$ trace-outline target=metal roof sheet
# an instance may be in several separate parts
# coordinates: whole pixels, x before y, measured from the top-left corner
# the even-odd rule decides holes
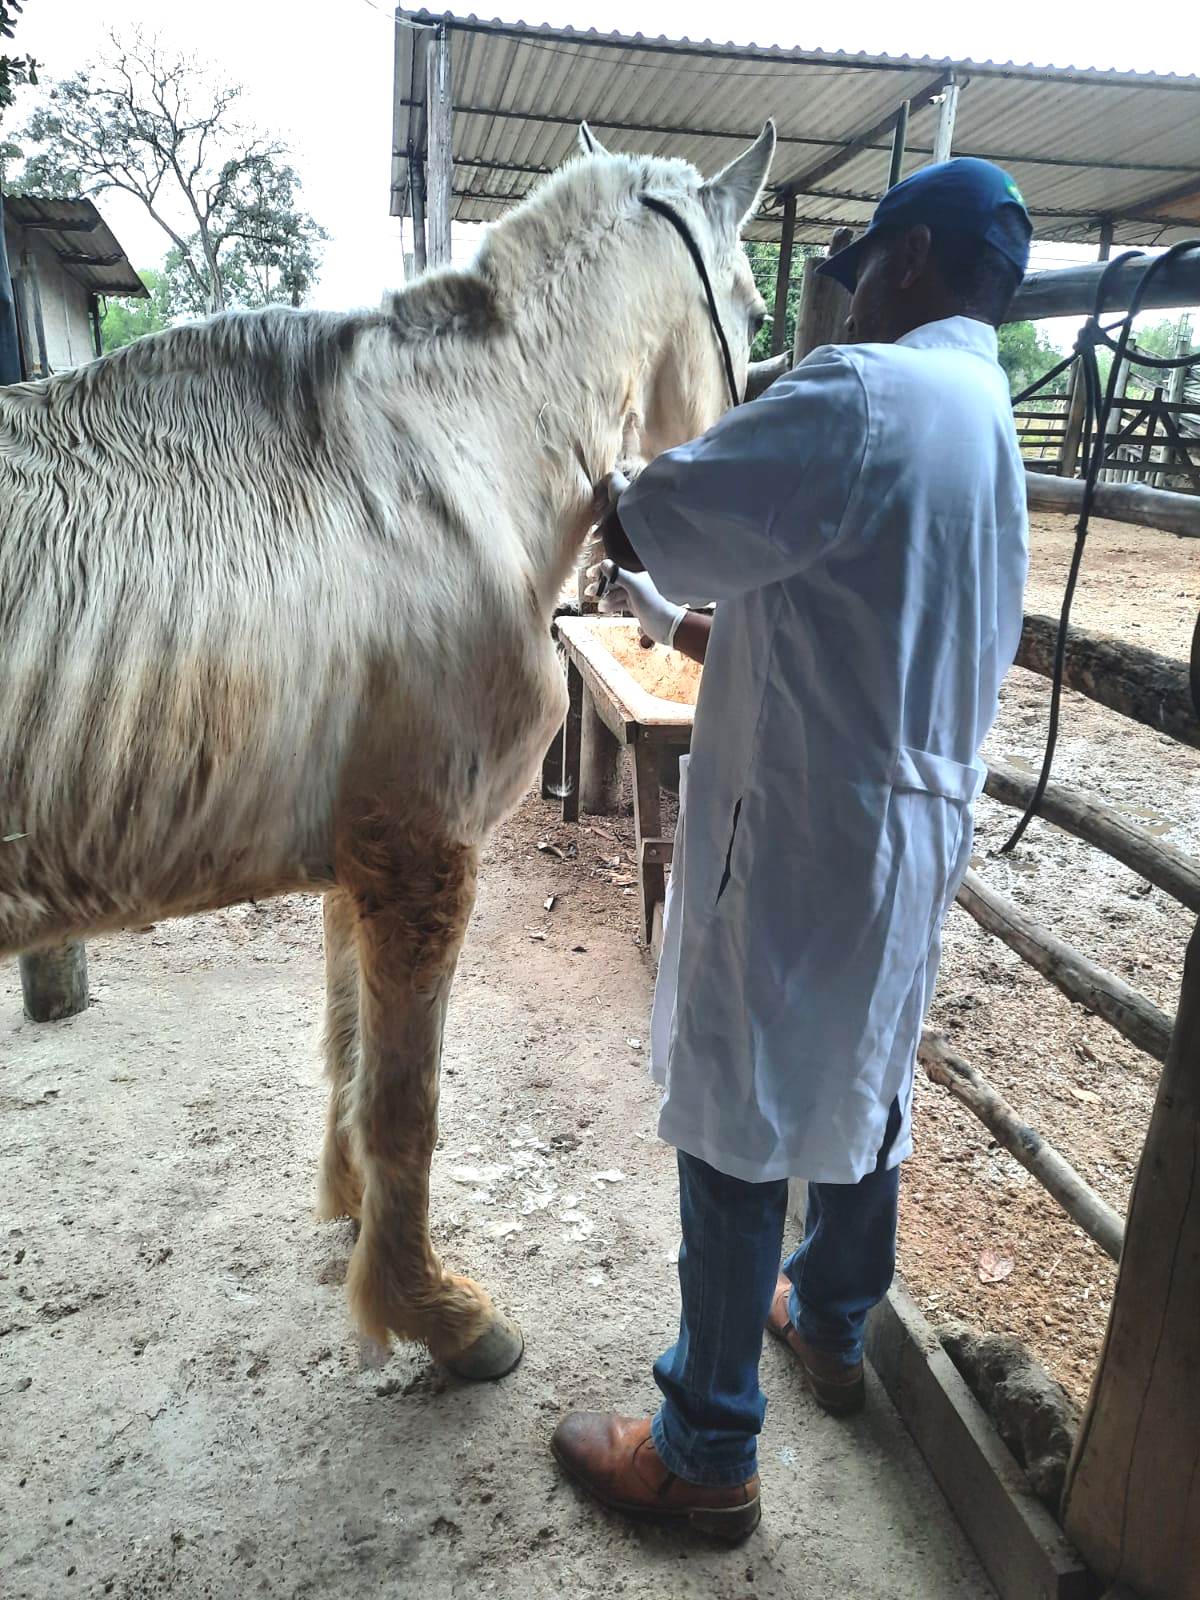
[[[781,140],[762,213],[747,229],[748,237],[778,238],[784,190],[797,192],[797,240],[824,243],[838,224],[864,224],[888,178],[891,135],[877,135],[822,178],[811,170],[952,72],[960,86],[954,153],[983,156],[1004,164],[1023,190],[1041,240],[1095,241],[1102,218],[1113,219],[1116,243],[1163,244],[1200,232],[1200,77],[884,56],[624,36],[404,10],[397,11],[392,213],[408,214],[409,154],[424,159],[425,40],[438,24],[451,36],[455,220],[490,221],[525,193],[536,177],[575,153],[577,124],[586,119],[611,149],[684,156],[706,173],[716,170],[758,132],[767,114],[775,118]],[[931,158],[935,111],[915,110],[909,124],[906,174]]]
[[[15,224],[37,231],[40,237],[57,256],[64,270],[94,294],[146,297],[148,291],[93,202],[85,198],[64,200],[25,195],[6,195],[4,212]]]

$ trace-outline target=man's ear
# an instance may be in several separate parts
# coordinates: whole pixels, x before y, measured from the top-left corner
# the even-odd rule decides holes
[[[929,264],[932,246],[932,232],[926,224],[915,224],[906,229],[901,244],[901,272],[899,287],[906,290],[912,287],[924,274]]]

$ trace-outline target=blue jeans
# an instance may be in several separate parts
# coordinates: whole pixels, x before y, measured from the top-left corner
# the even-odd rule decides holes
[[[655,1447],[667,1468],[686,1481],[708,1485],[742,1484],[756,1472],[756,1444],[767,1406],[757,1378],[765,1325],[779,1274],[788,1189],[786,1180],[754,1184],[735,1179],[682,1151],[678,1153],[682,1239],[679,1262],[682,1309],[678,1342],[655,1363],[654,1376],[664,1398],[652,1424]],[[793,1324],[808,1343],[850,1365],[861,1360],[867,1312],[886,1294],[894,1273],[899,1166],[886,1170],[885,1163],[901,1122],[899,1102],[893,1105],[875,1169],[857,1184],[809,1184],[805,1239],[782,1266],[793,1285],[789,1308]]]

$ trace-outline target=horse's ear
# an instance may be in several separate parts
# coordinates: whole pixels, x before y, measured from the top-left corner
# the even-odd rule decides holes
[[[706,184],[703,192],[706,199],[725,222],[739,229],[756,210],[772,161],[776,144],[776,129],[773,120],[768,120],[753,145]]]
[[[610,154],[596,137],[586,121],[581,121],[578,133],[578,140],[581,151],[585,156],[602,155]]]

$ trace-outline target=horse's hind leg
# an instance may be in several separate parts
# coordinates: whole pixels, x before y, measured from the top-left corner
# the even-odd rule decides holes
[[[357,912],[351,895],[337,889],[325,895],[323,904],[326,983],[324,1054],[330,1089],[326,1131],[319,1172],[318,1215],[326,1220],[341,1216],[359,1217],[362,1194],[362,1175],[353,1153],[351,1118],[353,1083],[359,1060],[359,975],[357,941]]]
[[[433,1355],[462,1377],[497,1378],[514,1367],[523,1349],[519,1330],[495,1310],[486,1292],[472,1280],[445,1272],[428,1233],[429,1167],[437,1137],[438,1078],[444,1018],[452,976],[474,897],[476,854],[467,847],[408,836],[403,840],[351,840],[338,871],[357,902],[360,1000],[360,1058],[353,1091],[354,1146],[363,1168],[361,1231],[350,1265],[348,1283],[353,1311],[362,1330],[384,1344],[389,1334],[425,1343]]]

